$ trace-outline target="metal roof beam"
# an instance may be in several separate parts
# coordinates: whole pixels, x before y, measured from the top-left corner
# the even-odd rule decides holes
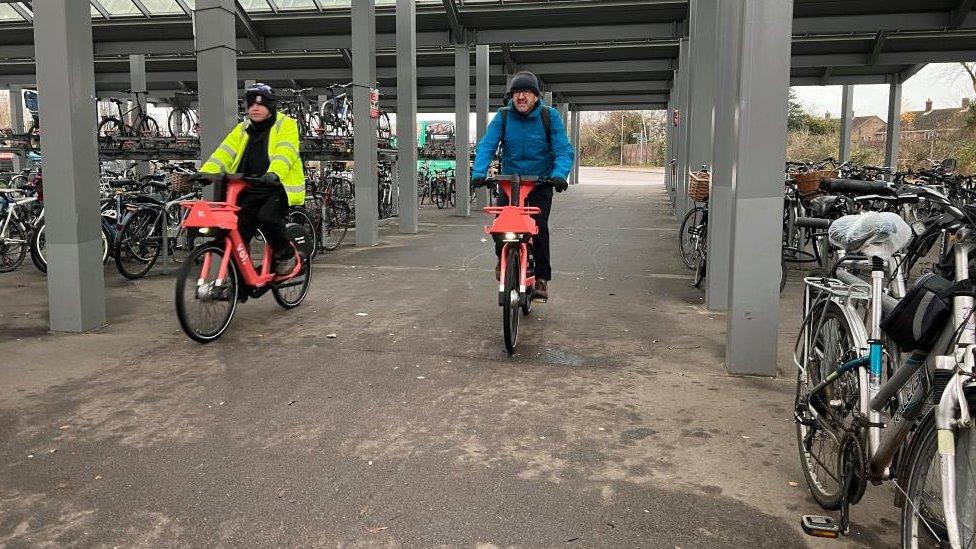
[[[948,27],[951,29],[957,29],[961,27],[976,5],[976,0],[959,0],[958,5],[949,13],[949,23]]]
[[[147,19],[152,17],[151,13],[141,0],[130,0],[142,14]]]
[[[636,24],[604,25],[576,25],[564,27],[547,27],[543,29],[532,29],[526,30],[521,28],[487,29],[477,30],[477,42],[486,44],[538,42],[577,41],[607,41],[661,39],[678,39],[674,23],[638,23]]]
[[[876,36],[870,53],[869,53],[867,65],[872,66],[876,65],[879,57],[881,54],[889,33],[888,31],[879,31]]]
[[[611,86],[614,91],[638,91],[642,92],[665,91],[670,90],[671,80],[646,80],[615,82],[611,83],[601,82],[551,83],[550,86],[554,92],[570,95],[575,93],[598,92],[606,92]]]
[[[339,51],[340,54],[347,67],[351,69],[353,65],[352,58],[351,49],[347,48],[341,48]]]
[[[10,7],[27,22],[33,24],[33,17],[31,12],[27,9],[27,5],[26,1],[21,3],[11,3]]]
[[[276,16],[279,12],[279,8],[276,3],[275,0],[265,0],[269,7],[270,7],[272,11]]]
[[[610,95],[583,95],[567,94],[570,103],[579,105],[592,104],[627,103],[631,104],[638,103],[666,103],[668,100],[668,94],[632,94]]]
[[[820,79],[820,85],[827,85],[831,77],[833,72],[833,66],[829,66],[824,69],[823,74]]]
[[[90,4],[98,11],[101,16],[107,20],[111,19],[111,15],[104,7],[99,0],[90,0]]]
[[[461,21],[461,15],[456,0],[442,0],[443,5],[448,19],[448,23],[451,29],[453,41],[455,43],[465,43],[467,38],[466,34],[466,30]]]
[[[265,38],[256,28],[251,18],[244,8],[239,0],[235,0],[235,9],[237,21],[244,31],[250,41],[256,49],[264,51],[265,47]]]
[[[835,34],[839,32],[855,33],[864,32],[874,33],[882,30],[895,31],[929,30],[946,28],[946,12],[916,12],[914,13],[883,13],[856,15],[805,17],[795,18],[793,24],[793,36],[808,34]],[[958,28],[976,28],[976,14],[963,12]]]
[[[505,72],[508,74],[515,74],[517,68],[512,53],[510,44],[504,43],[501,47],[503,61]]]
[[[186,15],[192,18],[192,11],[188,4],[187,4],[186,0],[174,0],[177,4]]]
[[[919,72],[923,68],[927,65],[924,63],[919,63],[897,74],[898,83],[899,82],[903,83]]]

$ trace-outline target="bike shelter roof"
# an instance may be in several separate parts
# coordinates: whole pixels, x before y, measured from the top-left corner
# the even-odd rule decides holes
[[[418,94],[420,110],[453,110],[454,46],[460,36],[469,44],[490,44],[490,94],[495,105],[505,90],[506,75],[523,68],[535,72],[555,98],[582,110],[625,108],[663,108],[667,103],[674,70],[678,68],[679,39],[687,35],[689,0],[422,0],[417,2]],[[967,0],[794,0],[791,80],[794,85],[875,84],[907,79],[927,63],[976,60],[976,1]],[[239,80],[261,80],[280,87],[317,87],[351,80],[351,20],[348,0],[239,0],[237,14]],[[177,90],[195,89],[197,79],[191,15],[195,0],[92,0],[96,87],[100,94],[129,87],[129,54],[146,54],[148,88],[154,97],[167,97]],[[0,85],[29,85],[34,83],[33,37],[31,3],[0,0]],[[376,0],[377,74],[385,108],[395,108],[396,80],[395,33],[395,0]]]

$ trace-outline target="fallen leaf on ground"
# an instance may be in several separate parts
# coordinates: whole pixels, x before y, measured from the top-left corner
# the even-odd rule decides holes
[[[370,533],[378,533],[386,530],[390,527],[383,526],[385,527],[375,527],[369,528],[366,530]]]

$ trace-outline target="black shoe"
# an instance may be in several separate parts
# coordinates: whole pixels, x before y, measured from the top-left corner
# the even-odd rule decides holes
[[[296,260],[294,255],[293,255],[285,259],[280,259],[275,262],[274,272],[276,275],[283,276],[290,275],[296,266]]]
[[[541,279],[537,279],[534,286],[533,290],[532,299],[544,302],[548,300],[547,281]]]

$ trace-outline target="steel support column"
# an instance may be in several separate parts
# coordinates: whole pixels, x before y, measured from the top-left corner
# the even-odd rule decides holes
[[[664,181],[669,200],[673,207],[674,201],[673,177],[670,160],[674,157],[674,133],[673,116],[675,100],[675,94],[673,86],[672,88],[669,97],[665,119],[665,130]]]
[[[549,91],[545,91],[543,95],[543,98],[546,105],[553,106],[553,92]]]
[[[376,84],[376,55],[375,0],[357,0],[352,3],[352,19],[353,102],[354,120],[354,155],[355,165],[354,174],[356,225],[356,246],[375,246],[378,242],[378,222],[377,141],[375,127],[376,121],[370,117],[369,92]]]
[[[715,67],[715,99],[712,165],[712,182],[709,202],[707,243],[708,259],[706,266],[706,307],[711,310],[722,311],[728,309],[732,206],[734,198],[733,186],[736,146],[738,134],[735,124],[735,106],[739,96],[740,59],[739,55],[742,45],[741,29],[743,0],[723,0],[719,7],[718,20],[724,22],[718,27],[715,57],[718,62]]]
[[[569,103],[563,102],[558,105],[558,110],[563,121],[564,127],[569,128]]]
[[[574,153],[574,160],[570,176],[570,184],[579,184],[580,144],[580,130],[581,118],[579,109],[571,111],[571,124],[570,128],[571,134],[571,142]]]
[[[738,94],[735,104],[738,132],[735,144],[729,301],[726,360],[728,372],[734,374],[775,376],[777,372],[777,353],[779,318],[779,283],[781,275],[781,244],[783,197],[783,166],[785,162],[786,108],[769,109],[771,105],[785,105],[789,86],[793,3],[774,0],[743,0],[739,60],[740,68]]]
[[[490,64],[488,44],[478,44],[476,50],[476,137],[479,142],[487,131],[489,108],[489,74]],[[480,211],[488,205],[489,197],[487,188],[477,189],[475,205],[476,210]]]
[[[684,38],[679,41],[679,68],[677,72],[676,83],[678,90],[678,102],[679,124],[677,128],[675,198],[675,215],[680,222],[690,208],[690,200],[687,195],[689,160],[689,95],[691,69],[690,64],[690,44],[688,38]]]
[[[45,176],[45,233],[48,263],[47,280],[51,331],[83,332],[103,326],[106,320],[98,185],[98,154],[95,136],[96,131],[93,45],[90,7],[87,2],[41,0],[33,3],[36,69],[38,89],[42,96],[40,118],[53,124],[52,130],[44,133],[41,141]]]
[[[892,169],[897,170],[900,145],[900,121],[902,97],[902,84],[900,80],[890,84],[888,108],[888,113],[886,143],[885,166],[890,166]]]
[[[399,232],[408,234],[417,233],[419,228],[418,175],[418,158],[416,124],[417,117],[416,22],[416,8],[414,0],[397,0],[396,10],[397,30],[397,124],[398,166],[400,187],[399,216]]]
[[[470,112],[470,48],[465,44],[457,44],[455,49],[455,134],[456,168],[455,172],[456,208],[455,215],[465,217],[470,216],[470,155],[469,134]]]
[[[842,101],[840,123],[840,133],[839,154],[838,158],[841,163],[849,161],[851,156],[852,125],[853,123],[853,99],[854,85],[844,85],[842,88]]]
[[[137,94],[141,94],[144,102],[144,106],[148,111],[148,100],[145,55],[139,54],[129,55],[130,73],[130,89],[133,93],[133,101],[137,98]],[[135,171],[138,175],[148,175],[151,171],[151,164],[146,161],[140,161],[136,163]],[[130,125],[135,126],[137,122],[137,113],[134,109],[128,122]],[[166,262],[165,255],[163,260],[164,266]],[[135,105],[130,104],[130,108]]]
[[[200,137],[201,161],[205,161],[215,151],[229,131],[236,125],[238,118],[238,97],[237,88],[235,8],[235,0],[198,0],[195,5],[193,29],[202,31],[195,34],[195,49],[197,53],[198,95],[199,114],[201,122]],[[207,187],[206,192],[208,197],[213,197],[213,187]]]
[[[710,166],[712,160],[713,128],[713,113],[716,89],[716,71],[718,16],[719,4],[718,0],[692,0],[691,5],[690,40],[690,67],[691,73],[689,121],[689,170],[698,171],[703,165]]]
[[[24,115],[23,86],[9,86],[10,121],[11,131],[15,134],[22,134],[25,132]],[[13,168],[13,172],[19,172],[25,165],[25,158],[19,153],[14,153],[12,160]]]

